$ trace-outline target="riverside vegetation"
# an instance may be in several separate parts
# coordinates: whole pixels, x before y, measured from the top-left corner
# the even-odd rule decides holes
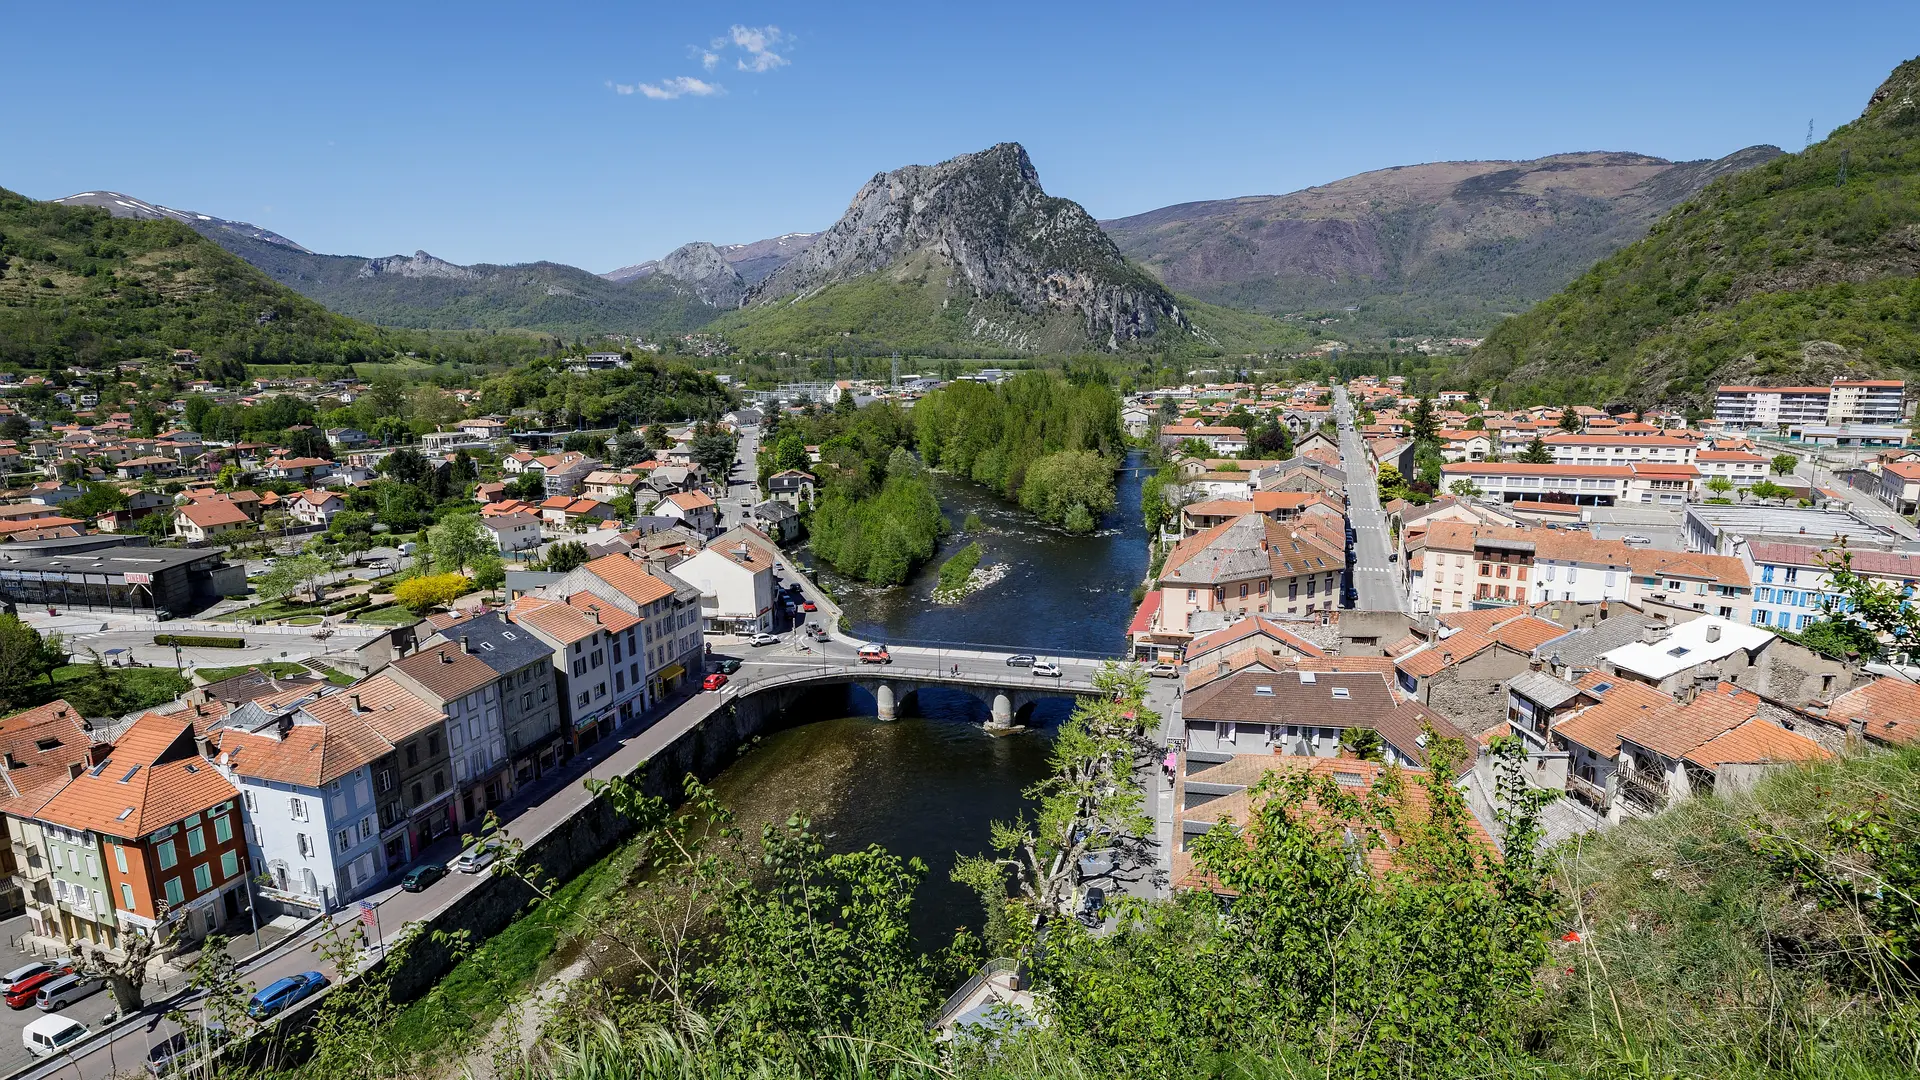
[[[516,1080],[775,1077],[970,1078],[1196,1076],[1235,1077],[1906,1077],[1920,1067],[1920,998],[1915,997],[1920,916],[1920,750],[1881,751],[1772,775],[1750,794],[1700,797],[1657,816],[1546,849],[1536,819],[1543,797],[1520,779],[1521,749],[1496,742],[1500,851],[1487,848],[1454,780],[1464,747],[1437,739],[1430,772],[1388,770],[1368,788],[1288,773],[1267,778],[1245,833],[1216,829],[1192,841],[1194,866],[1223,891],[1179,893],[1170,901],[1119,900],[1112,929],[1096,934],[1068,916],[1071,867],[1080,856],[1145,828],[1143,794],[1124,778],[1151,755],[1143,676],[1115,667],[1099,675],[1105,695],[1078,706],[1052,747],[1053,773],[1030,791],[1033,817],[995,826],[994,851],[962,860],[953,873],[982,894],[985,926],[928,955],[911,948],[907,919],[924,867],[876,848],[834,854],[799,816],[746,838],[698,781],[678,812],[616,780],[604,790],[641,830],[614,860],[634,869],[621,886],[585,894],[542,881],[537,868],[506,862],[543,897],[519,924],[546,926],[548,946],[592,947],[605,964],[542,1013],[543,1035],[528,1055],[510,1047],[494,1064]],[[370,979],[330,995],[295,1074],[322,1080],[422,1075],[449,1066],[427,1040],[395,1038],[396,1025],[417,1013]],[[1026,956],[1042,1022],[934,1042],[925,1026],[946,990],[994,955]],[[515,987],[468,970],[484,948],[445,981]],[[1370,852],[1386,870],[1359,872]]]

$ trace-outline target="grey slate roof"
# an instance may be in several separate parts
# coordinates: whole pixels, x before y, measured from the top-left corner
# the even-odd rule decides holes
[[[1600,655],[1639,639],[1643,630],[1655,621],[1630,610],[1620,610],[1611,614],[1609,618],[1589,628],[1579,629],[1543,643],[1536,654],[1550,662],[1573,669],[1594,670],[1598,668]]]
[[[1550,709],[1556,708],[1578,696],[1582,691],[1576,686],[1543,672],[1528,670],[1514,676],[1508,683],[1508,688]]]
[[[465,637],[470,643],[471,653],[499,674],[517,671],[531,664],[549,662],[554,650],[530,631],[510,624],[498,612],[488,612],[450,627],[442,636],[454,643]]]

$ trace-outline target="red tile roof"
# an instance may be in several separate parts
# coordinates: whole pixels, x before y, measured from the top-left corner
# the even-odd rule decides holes
[[[195,749],[193,724],[156,713],[147,713],[124,732],[103,761],[70,782],[41,812],[41,818],[57,825],[119,837],[138,838],[236,797],[238,791]]]

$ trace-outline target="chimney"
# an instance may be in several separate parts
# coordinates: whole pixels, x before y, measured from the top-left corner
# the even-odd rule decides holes
[[[1453,662],[1453,654],[1449,651],[1443,651],[1442,658],[1443,666],[1450,666]]]
[[[1542,658],[1536,655],[1530,658],[1528,666],[1531,671],[1539,672],[1543,671],[1545,664]]]
[[[438,654],[442,664],[451,664],[454,662],[452,654],[444,650]]]
[[[460,650],[463,655],[470,655],[472,650],[469,639],[464,636],[459,639]]]
[[[589,607],[588,612],[594,624],[598,625],[601,623],[600,610],[597,604]]]
[[[359,692],[349,693],[349,699],[351,712],[357,714],[363,711]]]
[[[68,768],[69,776],[70,779],[77,779],[82,775],[86,767],[83,763],[71,763]],[[1861,725],[1861,730],[1864,731],[1864,721],[1855,721]]]
[[[1666,639],[1670,633],[1670,629],[1662,623],[1654,622],[1646,625],[1643,629],[1641,637],[1643,643],[1650,644],[1656,644]]]
[[[1721,627],[1717,625],[1712,625],[1707,628],[1705,635],[1705,640],[1710,643],[1719,641],[1721,637],[1722,631]]]
[[[12,751],[7,751],[4,755],[3,761],[5,769],[13,769],[19,767],[19,763],[16,759]]]

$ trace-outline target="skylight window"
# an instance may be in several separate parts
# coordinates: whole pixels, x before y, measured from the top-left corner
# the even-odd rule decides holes
[[[1667,650],[1667,655],[1678,658],[1687,655],[1691,651],[1689,647],[1683,645]]]
[[[1613,685],[1611,682],[1601,682],[1593,687],[1591,692],[1597,695],[1602,695],[1607,691],[1611,689]]]
[[[92,768],[89,772],[90,777],[99,777],[108,767],[112,763],[110,758],[101,762]]]
[[[1346,687],[1334,687],[1332,690],[1332,697],[1337,700],[1351,700],[1350,690]]]
[[[129,806],[116,816],[116,821],[126,821],[135,811],[135,807]]]
[[[50,737],[36,740],[36,749],[42,752],[52,751],[62,745],[59,739]]]
[[[1254,692],[1256,696],[1273,696],[1274,690],[1271,685],[1256,685]]]
[[[129,783],[139,771],[140,766],[136,764],[127,770],[127,772],[122,776],[118,782],[122,784]]]

